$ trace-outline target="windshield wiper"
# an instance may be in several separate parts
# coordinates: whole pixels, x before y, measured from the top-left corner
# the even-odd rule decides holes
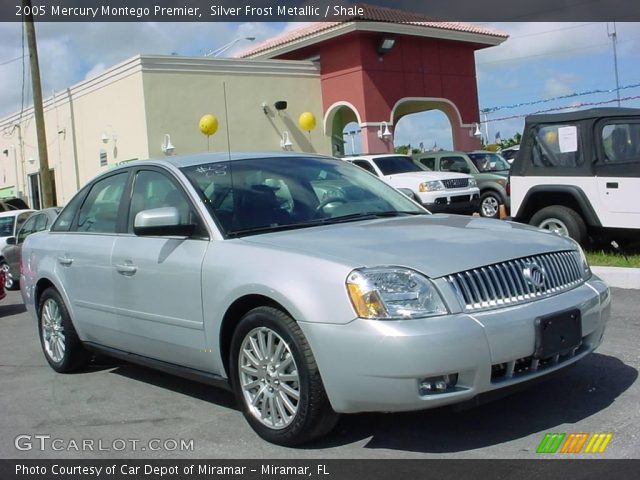
[[[415,211],[368,211],[335,217],[323,218],[290,224],[278,224],[261,226],[243,229],[235,230],[227,232],[227,236],[232,237],[236,237],[248,234],[274,232],[299,228],[345,222],[364,219],[385,218],[409,215],[429,215],[429,212]]]

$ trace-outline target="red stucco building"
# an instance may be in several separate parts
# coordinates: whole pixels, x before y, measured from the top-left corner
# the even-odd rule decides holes
[[[362,5],[363,15],[357,18],[348,18],[341,22],[324,22],[312,23],[270,39],[239,55],[243,58],[265,58],[318,61],[320,66],[324,112],[323,127],[334,140],[334,152],[342,152],[342,133],[346,124],[356,121],[362,130],[362,146],[365,153],[393,152],[393,128],[403,116],[417,112],[438,109],[446,114],[451,124],[454,149],[471,150],[480,147],[480,140],[473,134],[479,119],[479,112],[474,52],[480,49],[497,45],[506,40],[507,35],[487,28],[456,22],[437,22],[423,15],[379,7]]]

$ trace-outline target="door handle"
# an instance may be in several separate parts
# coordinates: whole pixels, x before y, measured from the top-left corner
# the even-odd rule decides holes
[[[607,182],[606,184],[606,188],[611,189],[617,189],[618,187],[618,182]]]
[[[130,276],[134,275],[137,271],[137,266],[130,263],[126,263],[124,264],[118,264],[115,266],[118,273],[119,273],[126,276]]]
[[[57,257],[58,264],[65,266],[69,266],[73,263],[73,259],[66,256],[61,256]]]

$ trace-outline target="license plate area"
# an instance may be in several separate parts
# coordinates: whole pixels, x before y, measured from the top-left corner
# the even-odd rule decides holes
[[[560,354],[566,354],[579,347],[582,338],[581,319],[580,310],[576,309],[572,309],[562,312],[547,316],[537,318],[535,321],[535,349],[533,357],[537,359],[545,359]]]

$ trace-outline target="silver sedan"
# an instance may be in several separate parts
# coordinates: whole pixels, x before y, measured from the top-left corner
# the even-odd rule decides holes
[[[69,372],[86,367],[92,351],[105,353],[233,390],[249,423],[260,436],[277,444],[294,445],[317,438],[333,429],[338,413],[417,410],[466,401],[550,374],[585,357],[601,343],[610,308],[609,288],[591,272],[581,248],[571,240],[527,226],[475,217],[434,215],[360,168],[331,158],[298,154],[248,154],[211,154],[132,163],[107,171],[84,187],[68,204],[49,231],[30,235],[23,246],[21,289],[26,306],[36,316],[44,355],[54,371]]]

